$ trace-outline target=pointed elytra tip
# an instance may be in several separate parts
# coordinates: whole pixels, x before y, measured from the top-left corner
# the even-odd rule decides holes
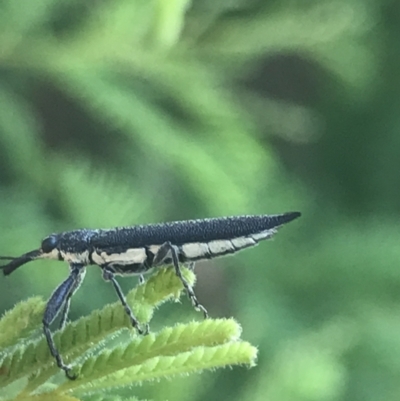
[[[294,212],[287,212],[286,215],[288,215],[292,220],[301,216],[301,212],[296,211]]]
[[[296,211],[297,212],[288,212],[283,214],[279,216],[280,218],[280,224],[285,224],[292,221],[297,218],[301,216],[301,213]]]

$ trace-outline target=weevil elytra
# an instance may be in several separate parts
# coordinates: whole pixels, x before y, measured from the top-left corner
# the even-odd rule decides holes
[[[300,216],[300,212],[290,212],[285,214],[271,215],[241,216],[193,220],[108,229],[82,229],[50,235],[43,240],[39,249],[31,251],[18,257],[0,257],[11,262],[0,267],[5,275],[9,275],[18,268],[28,262],[39,259],[53,259],[67,262],[71,270],[67,279],[58,286],[52,294],[46,306],[43,318],[43,329],[51,354],[55,359],[58,367],[65,371],[68,378],[73,379],[77,378],[71,372],[71,367],[64,362],[56,347],[49,327],[60,313],[60,328],[63,328],[67,320],[72,295],[76,292],[84,278],[86,267],[94,264],[101,268],[104,280],[111,282],[120,300],[134,327],[143,335],[148,330],[141,328],[129,305],[115,277],[117,275],[142,275],[159,266],[172,264],[194,307],[207,317],[207,311],[198,301],[192,288],[181,274],[180,264],[193,264],[197,261],[235,253],[243,249],[257,245],[259,241],[269,239],[276,233],[278,228]]]

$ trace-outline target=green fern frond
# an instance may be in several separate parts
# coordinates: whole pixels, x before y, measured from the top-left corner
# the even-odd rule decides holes
[[[77,394],[95,391],[101,393],[112,389],[130,386],[133,384],[141,384],[145,381],[149,381],[197,372],[207,369],[212,369],[234,365],[243,365],[254,366],[257,353],[257,348],[246,342],[241,341],[239,342],[234,342],[214,347],[197,347],[189,351],[170,356],[162,356],[153,358],[143,363],[124,369],[119,369],[114,373],[108,375],[102,378],[91,380],[84,385],[73,382],[67,383],[61,388],[70,389],[74,389]]]
[[[190,350],[196,347],[211,347],[209,346],[235,341],[240,333],[240,327],[233,320],[208,320],[201,322],[194,322],[187,324],[181,324],[177,325],[173,328],[169,327],[155,334],[151,334],[134,340],[126,346],[115,347],[112,351],[106,349],[98,355],[87,359],[83,365],[80,374],[93,380],[117,370],[125,369],[133,365],[139,365],[155,357],[174,355],[181,354]]]
[[[5,313],[5,314],[0,321],[0,347],[3,348],[11,346],[20,339],[28,335],[33,329],[37,328],[38,324],[41,322],[45,303],[40,297],[32,297],[25,301],[20,302],[11,310]]]
[[[254,365],[257,351],[253,346],[240,340],[241,328],[233,319],[211,319],[168,327],[146,336],[139,336],[132,330],[130,321],[121,305],[117,302],[67,325],[63,331],[56,332],[54,337],[61,354],[66,361],[74,364],[74,370],[79,371],[79,378],[74,381],[67,380],[56,366],[49,352],[45,339],[36,335],[26,338],[26,330],[32,333],[32,329],[39,326],[45,303],[39,299],[33,298],[18,305],[4,316],[0,323],[2,344],[12,345],[12,333],[17,346],[9,346],[1,351],[0,356],[0,400],[53,400],[57,401],[88,400],[118,400],[118,389],[148,381],[220,367],[239,364]],[[149,322],[157,306],[170,299],[178,299],[183,289],[181,281],[177,278],[174,269],[166,268],[159,270],[143,284],[138,286],[127,295],[127,300],[141,323]],[[196,282],[194,272],[184,268],[183,273],[187,281],[192,285]],[[122,330],[129,330],[130,336],[121,337]],[[105,397],[112,390],[113,396]]]
[[[124,329],[131,329],[131,323],[120,303],[116,302],[104,307],[101,311],[97,310],[69,325],[61,332],[56,332],[54,338],[59,350],[67,362],[72,361],[79,357],[85,352],[97,345],[100,345],[112,335]],[[42,384],[59,371],[50,355],[45,337],[37,341],[31,340],[7,354],[2,363],[3,367],[8,373],[6,377],[0,377],[0,384],[6,383],[8,378],[12,376],[16,379],[30,373],[41,372],[34,380],[34,387]],[[127,294],[127,300],[140,322],[149,322],[152,316],[154,308],[171,298],[178,298],[183,286],[172,269],[161,269],[145,283],[138,286]],[[183,273],[190,284],[194,284],[195,278],[194,273],[187,270]]]

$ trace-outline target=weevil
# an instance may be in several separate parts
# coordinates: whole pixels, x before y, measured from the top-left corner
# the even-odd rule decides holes
[[[50,235],[42,240],[40,248],[17,257],[0,257],[4,260],[10,260],[9,263],[0,267],[5,275],[9,275],[21,266],[31,261],[39,259],[50,259],[64,261],[69,264],[70,272],[68,278],[57,287],[48,300],[43,317],[43,330],[51,354],[55,359],[58,367],[65,371],[66,376],[70,379],[76,379],[69,365],[65,364],[55,344],[50,328],[54,320],[61,314],[60,325],[61,330],[66,324],[72,296],[78,289],[84,278],[87,266],[96,265],[101,268],[103,280],[111,282],[133,326],[141,334],[146,334],[148,327],[142,328],[127,302],[123,292],[115,276],[138,275],[143,280],[143,274],[148,273],[154,268],[164,265],[173,265],[176,274],[181,281],[193,306],[207,317],[207,311],[198,301],[193,289],[181,274],[181,264],[189,264],[192,269],[195,262],[235,253],[243,249],[257,245],[259,241],[270,239],[277,231],[279,227],[299,217],[300,212],[290,212],[285,214],[240,216],[192,220],[107,229],[81,229]]]

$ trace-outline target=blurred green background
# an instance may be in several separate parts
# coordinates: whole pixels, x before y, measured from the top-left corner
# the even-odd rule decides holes
[[[300,209],[304,217],[282,229],[275,239],[234,257],[197,264],[197,295],[213,317],[235,316],[243,327],[243,338],[259,347],[258,367],[252,369],[238,368],[160,382],[130,390],[143,398],[179,400],[370,401],[400,400],[400,232],[399,228],[400,198],[400,4],[393,0],[224,0],[90,0],[1,0],[0,5],[0,248],[3,255],[17,255],[37,247],[48,233],[83,227],[95,228],[227,215],[277,213]],[[66,276],[69,268],[61,263],[45,261],[28,264],[8,278],[0,277],[0,312],[31,295],[47,296]],[[102,282],[99,270],[94,267],[72,303],[72,320],[115,299],[112,287]],[[182,297],[182,305],[165,305],[156,313],[153,326],[201,318]],[[137,284],[134,278],[120,280],[126,290]]]

